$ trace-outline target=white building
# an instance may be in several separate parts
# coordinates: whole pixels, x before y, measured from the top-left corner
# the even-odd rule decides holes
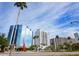
[[[34,45],[37,45],[41,47],[42,48],[45,46],[47,46],[47,33],[43,31],[42,31],[39,29],[37,29],[36,33],[35,31],[35,36],[40,36],[38,38],[34,39]]]

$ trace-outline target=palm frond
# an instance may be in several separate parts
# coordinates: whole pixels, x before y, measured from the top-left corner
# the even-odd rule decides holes
[[[19,7],[20,7],[21,10],[24,10],[22,9],[27,8],[26,2],[17,2],[13,5]]]

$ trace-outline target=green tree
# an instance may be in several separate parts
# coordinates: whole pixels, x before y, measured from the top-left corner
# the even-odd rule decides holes
[[[38,36],[34,36],[33,39],[38,39],[40,37]]]
[[[76,43],[72,44],[72,50],[75,51],[79,51],[79,43]]]
[[[63,46],[64,49],[69,49],[69,44],[65,42]]]
[[[36,36],[33,37],[34,40],[38,39],[40,37],[36,35]],[[36,46],[35,50],[37,51],[38,45],[34,45]]]
[[[55,49],[54,45],[51,45],[47,47],[43,50],[48,51],[55,51]]]
[[[29,50],[35,50],[39,47],[37,45],[34,45],[30,46]]]
[[[3,34],[0,34],[0,42],[1,50],[3,53],[6,46],[7,48],[9,44],[7,38],[6,39],[5,34],[1,33]]]
[[[63,46],[63,48],[67,51],[72,51],[72,42],[68,43],[65,42]]]
[[[58,45],[57,49],[59,50],[57,51],[63,51],[63,45]]]

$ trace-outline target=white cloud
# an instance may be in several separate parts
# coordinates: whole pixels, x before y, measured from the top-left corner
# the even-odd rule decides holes
[[[62,24],[61,24],[57,26],[54,25],[55,23],[58,19],[59,17],[60,19],[60,16],[66,12],[67,12],[67,11],[70,7],[68,6],[72,3],[57,3],[53,2],[55,3],[36,3],[38,4],[34,3],[26,3],[28,4],[28,8],[23,10],[23,12],[22,10],[19,18],[19,24],[21,24],[25,25],[23,24],[27,25],[34,31],[39,28],[45,31],[46,31],[51,34],[52,37],[58,34],[62,36],[66,36],[66,34],[68,34],[67,36],[70,35],[72,35],[68,33],[71,32],[71,33],[75,30],[71,29],[67,28],[69,29],[63,29],[57,28],[63,26],[69,23],[70,21],[66,23]],[[18,10],[15,8],[11,8],[13,9],[8,10],[6,14],[7,16],[4,18],[7,20],[1,21],[2,23],[0,24],[4,26],[2,27],[6,27],[2,29],[6,29],[2,31],[8,30],[6,31],[8,31],[9,27],[11,24],[15,24]],[[62,33],[67,33],[65,34]]]

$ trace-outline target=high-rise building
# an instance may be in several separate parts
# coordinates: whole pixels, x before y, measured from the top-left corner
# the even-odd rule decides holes
[[[11,24],[9,31],[8,37],[10,45],[13,44],[14,44],[16,45],[17,43],[18,38],[20,40],[22,28],[22,25],[14,25],[16,26],[12,25]]]
[[[46,46],[47,44],[47,33],[43,31],[42,31],[39,29],[37,29],[36,33],[35,31],[35,36],[40,36],[38,38],[34,39],[34,45],[42,46]]]
[[[24,43],[26,47],[28,47],[32,45],[32,32],[27,26],[17,25],[11,25],[9,31],[8,36],[9,44],[12,45],[10,44],[15,44],[17,48],[18,47],[22,47]]]
[[[52,39],[50,39],[50,45],[54,45],[54,38]]]
[[[78,33],[74,33],[75,38],[78,42],[79,41],[79,37]]]

